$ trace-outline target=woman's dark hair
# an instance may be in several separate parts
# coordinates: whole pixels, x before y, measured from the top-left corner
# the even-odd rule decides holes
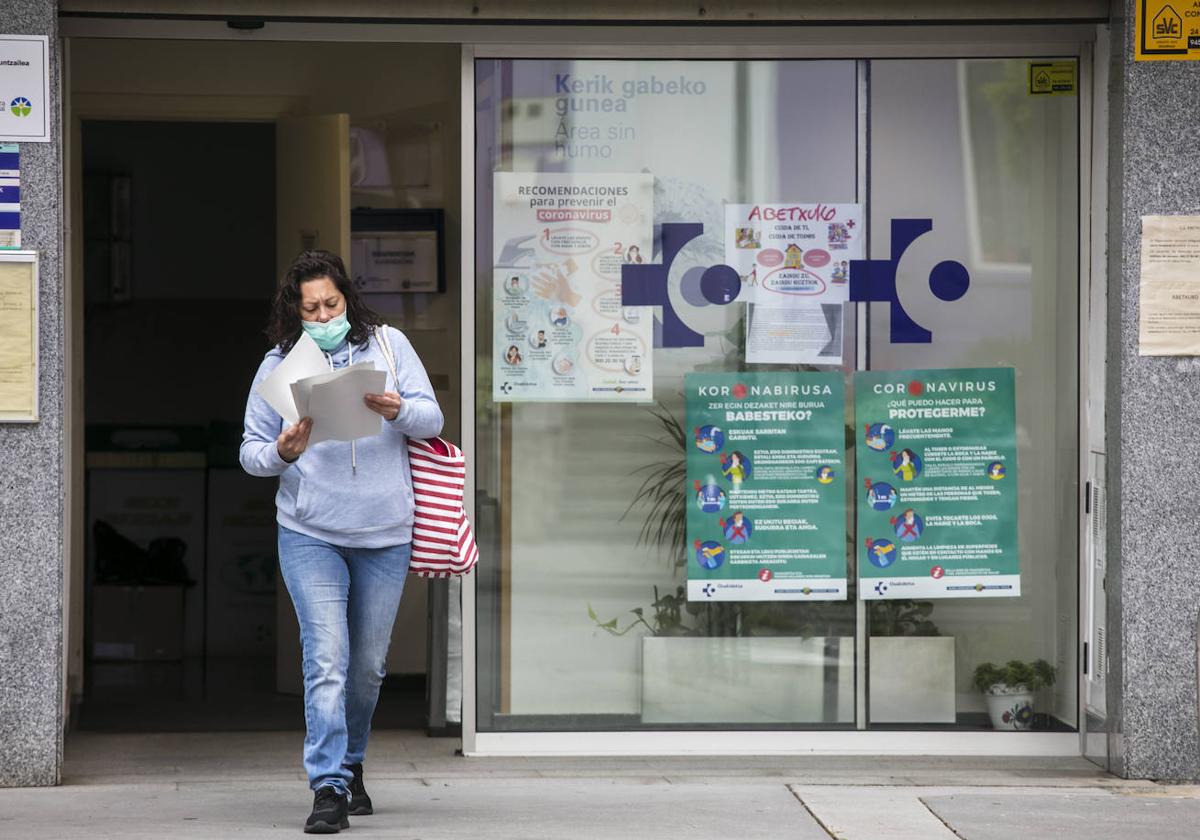
[[[348,340],[355,345],[365,342],[369,337],[374,326],[383,325],[383,319],[363,302],[348,276],[342,259],[335,254],[322,250],[307,250],[299,253],[280,282],[274,297],[266,334],[271,343],[280,347],[283,352],[288,352],[299,339],[302,332],[300,306],[302,299],[300,287],[304,282],[328,277],[345,299],[347,319],[350,325]]]

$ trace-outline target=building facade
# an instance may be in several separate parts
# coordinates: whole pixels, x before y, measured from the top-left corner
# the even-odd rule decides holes
[[[176,365],[227,352],[204,370],[201,408],[152,361],[143,366],[174,411],[149,401],[123,364],[158,341],[200,330],[215,300],[231,333],[252,335],[271,282],[256,291],[230,265],[265,279],[304,244],[342,251],[381,311],[413,338],[470,461],[469,491],[483,560],[474,576],[420,590],[421,664],[395,663],[396,672],[425,674],[430,725],[461,727],[465,754],[862,752],[883,754],[1082,755],[1129,778],[1199,778],[1196,576],[1187,554],[1194,357],[1167,332],[1155,350],[1140,329],[1151,302],[1142,240],[1160,224],[1185,228],[1200,212],[1193,157],[1200,63],[1134,59],[1140,33],[1173,30],[1156,3],[1126,2],[911,4],[902,20],[884,4],[852,4],[836,16],[816,4],[616,4],[563,17],[502,4],[246,4],[231,18],[220,4],[2,3],[5,33],[49,36],[51,142],[21,144],[21,246],[40,255],[38,422],[0,425],[0,734],[0,783],[25,786],[60,782],[63,741],[108,649],[97,649],[97,517],[120,471],[152,505],[147,466],[217,486],[222,423],[234,422],[246,385],[217,375],[265,348],[230,340],[226,349],[177,342]],[[208,545],[184,605],[180,660],[208,658],[224,644],[216,557],[234,525],[203,492]],[[104,449],[146,422],[182,430],[210,405],[201,459]],[[1055,676],[992,722],[982,665],[1045,661]],[[99,237],[91,196],[131,184],[132,256],[120,263],[121,236]],[[227,209],[203,213],[154,187],[192,182],[211,170]],[[265,643],[283,691],[294,677],[285,608]],[[224,281],[183,266],[189,243],[223,250]],[[230,610],[272,609],[264,588]],[[420,269],[401,277],[389,266],[399,252]]]

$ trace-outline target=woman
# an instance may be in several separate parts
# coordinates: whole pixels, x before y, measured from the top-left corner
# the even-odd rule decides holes
[[[389,381],[385,393],[364,395],[365,405],[381,416],[381,434],[354,442],[325,441],[309,446],[310,417],[286,428],[282,419],[256,392],[258,384],[274,370],[305,332],[313,338],[333,369],[368,360],[380,371],[388,368],[373,329],[383,321],[361,301],[339,257],[326,251],[305,251],[296,258],[276,292],[267,333],[274,346],[260,365],[248,401],[239,461],[248,474],[281,478],[276,498],[280,568],[299,620],[302,648],[306,733],[303,762],[315,797],[305,833],[334,833],[348,826],[348,814],[372,814],[372,805],[363,785],[362,766],[392,629],[410,561],[413,503],[406,437],[428,438],[440,433],[444,419],[423,366],[402,332],[382,326],[395,356],[399,382]]]
[[[915,462],[916,454],[910,449],[902,449],[894,461],[894,466],[893,473],[900,476],[901,480],[906,482],[914,480],[919,473],[918,468]]]
[[[743,463],[744,456],[740,452],[736,451],[730,454],[728,466],[722,469],[723,474],[730,479],[733,489],[739,489],[746,476],[746,470]]]

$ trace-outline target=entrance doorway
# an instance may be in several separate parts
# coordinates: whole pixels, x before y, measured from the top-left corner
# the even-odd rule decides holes
[[[341,253],[353,273],[354,218],[387,219],[437,219],[444,227],[429,234],[444,253],[456,231],[457,176],[441,146],[457,143],[457,51],[434,47],[323,45],[318,56],[310,44],[70,40],[70,95],[73,288],[76,305],[71,349],[84,386],[69,429],[80,465],[73,479],[75,535],[69,580],[72,604],[69,674],[75,727],[123,731],[302,729],[299,638],[291,605],[275,571],[274,482],[245,476],[236,461],[246,394],[267,346],[263,331],[277,276],[299,249],[316,246]],[[447,419],[446,435],[458,435],[458,280],[451,266],[421,290],[377,288],[369,303],[406,334],[423,358]],[[415,576],[409,580],[393,637],[376,726],[420,727],[444,721],[444,694],[429,687],[431,586]],[[419,75],[425,82],[418,91],[398,91],[389,80]],[[208,67],[202,79],[185,71]]]

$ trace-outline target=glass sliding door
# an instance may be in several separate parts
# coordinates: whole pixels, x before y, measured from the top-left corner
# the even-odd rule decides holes
[[[954,717],[958,726],[990,728],[983,696],[971,683],[978,664],[1044,660],[1057,668],[1058,680],[1035,701],[1036,726],[1057,729],[1076,726],[1076,659],[1078,584],[1078,418],[1079,220],[1078,97],[1030,95],[1030,59],[873,60],[870,70],[870,212],[872,257],[889,257],[891,220],[905,218],[931,219],[933,228],[907,249],[898,268],[897,293],[906,311],[933,335],[929,343],[897,343],[886,304],[870,304],[869,367],[874,370],[953,368],[1014,368],[1018,473],[1016,545],[1020,560],[1021,596],[926,601],[926,615],[953,657]],[[930,270],[943,259],[961,262],[971,276],[967,293],[956,301],[939,300],[931,291]],[[900,657],[922,640],[883,638],[912,630],[884,620],[868,628],[875,648]],[[889,701],[870,685],[872,724],[889,725]],[[931,692],[934,671],[908,688],[914,693]]]
[[[856,202],[858,123],[856,64],[852,61],[605,61],[501,60],[477,62],[477,347],[479,492],[483,504],[496,513],[487,532],[491,562],[479,579],[479,726],[481,730],[853,726],[855,605],[851,602],[701,603],[687,602],[684,480],[687,434],[682,383],[688,373],[744,370],[744,305],[711,303],[699,288],[703,268],[724,262],[724,205],[760,201]],[[568,259],[581,266],[566,299],[545,284],[517,253],[543,235],[546,224],[515,222],[523,207],[495,203],[509,173],[543,173],[541,189],[652,184],[641,203],[646,241],[622,258],[654,265],[663,261],[663,226],[675,223],[702,226],[673,259],[667,280],[672,310],[697,339],[688,347],[663,346],[662,315],[648,306],[622,313],[609,286],[578,278],[594,266],[600,251],[616,252],[616,238]],[[545,381],[508,395],[533,377],[539,330],[553,339],[559,309],[574,313],[582,307],[602,310],[609,324],[634,331],[627,318],[658,319],[639,334],[652,341],[638,398],[607,400],[554,395]],[[550,317],[526,324],[527,303],[542,294],[551,305]],[[845,316],[847,354],[840,369],[853,370],[853,318]],[[494,284],[515,282],[516,295],[498,296]],[[511,265],[511,276],[493,272],[500,264]],[[599,303],[575,297],[607,294]]]

